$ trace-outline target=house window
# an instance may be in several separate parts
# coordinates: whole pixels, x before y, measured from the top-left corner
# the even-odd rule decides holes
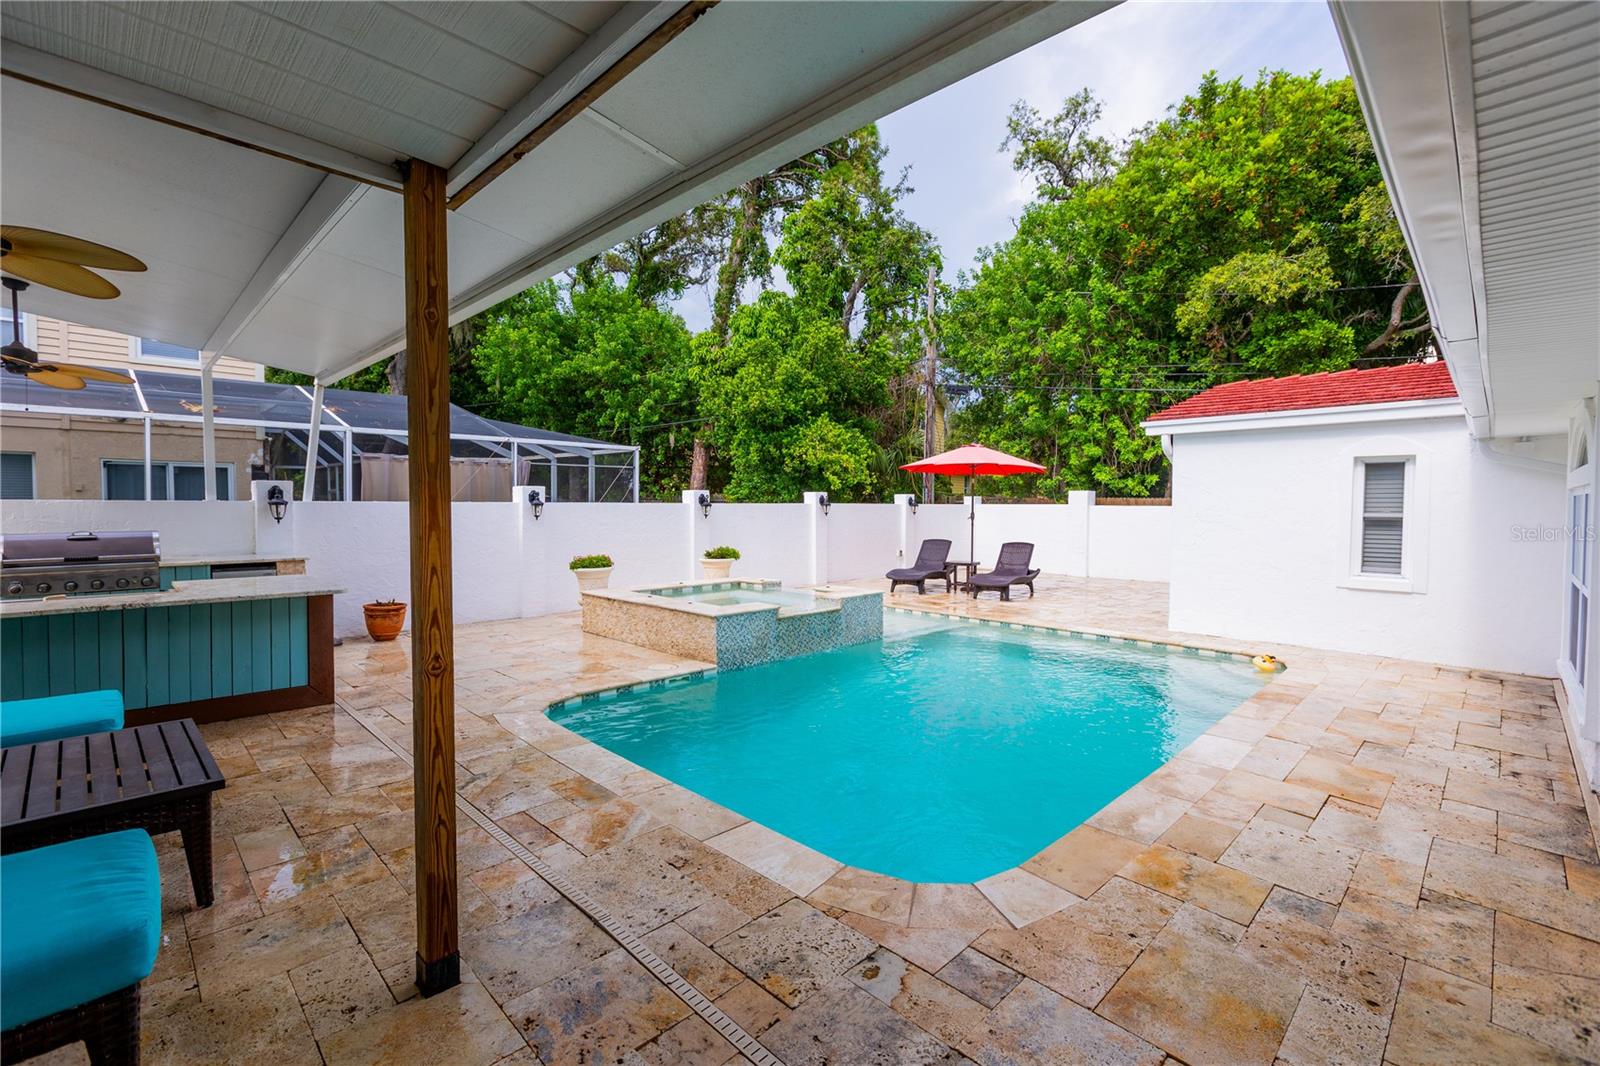
[[[34,457],[33,453],[11,452],[2,452],[0,456],[0,499],[35,499]]]
[[[151,497],[156,500],[202,500],[204,496],[204,464],[156,462],[151,465]],[[103,464],[104,478],[103,498],[109,500],[144,500],[144,466],[141,461],[105,460]],[[216,470],[216,499],[231,500],[232,464],[218,464]]]
[[[199,367],[201,361],[199,350],[169,343],[151,338],[136,338],[130,338],[131,356],[134,360],[194,367]]]
[[[21,326],[20,333],[13,328],[13,315],[10,306],[0,306],[0,343],[9,344],[18,339],[25,344],[29,344],[30,323],[28,314],[23,313],[18,320]]]
[[[1405,539],[1407,462],[1403,460],[1363,460],[1361,464],[1359,543],[1357,574],[1361,576],[1399,578],[1405,573],[1404,543]]]
[[[1584,488],[1569,493],[1568,597],[1567,610],[1567,660],[1577,684],[1583,687],[1586,677],[1589,610],[1589,577],[1593,529],[1589,492]]]

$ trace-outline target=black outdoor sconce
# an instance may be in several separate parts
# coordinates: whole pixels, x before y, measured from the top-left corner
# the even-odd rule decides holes
[[[908,499],[908,505],[912,513],[915,514],[919,506],[919,502],[918,498],[915,494],[911,494]]]
[[[828,514],[831,506],[828,494],[824,493],[819,494],[818,502],[824,515]]]
[[[528,501],[533,510],[533,515],[536,521],[540,518],[544,505],[544,501],[540,493],[536,490],[530,489],[528,496]]]
[[[708,492],[703,492],[698,495],[697,501],[702,511],[703,516],[708,518],[712,505],[712,500]]]
[[[276,523],[282,523],[287,507],[287,500],[281,486],[271,486],[268,491],[266,498],[269,511]]]

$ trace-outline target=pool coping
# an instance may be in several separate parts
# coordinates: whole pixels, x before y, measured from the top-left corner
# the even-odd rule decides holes
[[[1269,676],[1255,693],[1225,714],[1181,750],[1025,861],[973,883],[914,882],[846,864],[620,755],[550,718],[551,711],[638,691],[676,687],[718,674],[716,665],[688,665],[682,673],[617,685],[605,685],[549,701],[541,716],[573,742],[549,753],[555,758],[586,747],[740,819],[737,824],[702,839],[705,844],[806,899],[874,921],[896,924],[883,912],[883,901],[905,893],[907,917],[898,924],[912,928],[941,928],[911,924],[909,901],[919,886],[933,886],[942,893],[965,888],[976,890],[1003,924],[991,922],[986,928],[1019,928],[1078,903],[1084,898],[1030,868],[1075,834],[1089,828],[1109,833],[1093,823],[1181,761],[1215,769],[1219,776],[1232,768],[1191,754],[1228,737],[1227,723],[1260,720],[1246,711],[1286,673],[1283,669]],[[971,617],[939,611],[885,604],[885,610],[989,627],[1043,632],[1076,639],[1250,663],[1252,653],[1234,648],[1218,648],[1095,630]],[[1187,799],[1155,790],[1160,797],[1184,801],[1186,815],[1199,798]],[[969,915],[959,914],[949,928],[971,928]],[[1139,847],[1154,847],[1158,833]],[[826,891],[835,880],[842,883],[838,891]]]
[[[816,602],[808,606],[789,604],[752,602],[723,605],[696,603],[692,599],[655,595],[662,589],[712,592],[728,585],[763,591],[788,591],[780,580],[761,578],[728,578],[652,585],[647,587],[584,590],[582,595],[619,602],[639,604],[701,617],[717,618],[774,610],[780,618],[835,612],[841,609],[841,601],[865,595],[882,594],[877,590],[869,590],[848,586],[823,585],[807,586],[803,590],[816,594]]]

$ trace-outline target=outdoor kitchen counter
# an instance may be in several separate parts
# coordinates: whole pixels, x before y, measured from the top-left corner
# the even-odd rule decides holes
[[[135,592],[65,596],[46,599],[11,600],[0,603],[0,619],[126,610],[133,608],[172,607],[292,598],[330,596],[346,590],[303,574],[254,577],[226,578],[176,582],[169,590],[148,589]]]
[[[269,576],[179,579],[169,588],[0,603],[0,701],[110,689],[122,693],[128,726],[187,718],[208,722],[329,704],[333,698],[333,597],[343,588],[310,576],[277,574]]]

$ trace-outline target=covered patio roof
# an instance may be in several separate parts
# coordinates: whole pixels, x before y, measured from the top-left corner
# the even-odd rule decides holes
[[[588,0],[563,4],[8,4],[3,28],[6,222],[68,233],[128,251],[149,263],[149,273],[118,276],[123,298],[96,304],[38,287],[28,294],[29,310],[334,379],[402,347],[401,160],[427,161],[447,171],[450,320],[460,320],[654,223],[1087,18],[1110,3],[622,3]]]
[[[1371,3],[1333,0],[1332,5],[1383,170],[1416,264],[1437,335],[1477,435],[1510,436],[1564,433],[1578,399],[1593,395],[1600,364],[1596,293],[1600,287],[1600,60],[1600,5],[1589,3]]]

